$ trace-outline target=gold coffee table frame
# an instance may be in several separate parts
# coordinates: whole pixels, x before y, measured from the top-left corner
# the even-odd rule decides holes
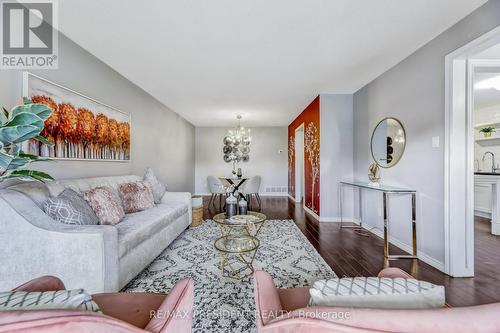
[[[253,265],[253,261],[261,242],[255,236],[237,236],[227,235],[219,238],[214,242],[214,246],[220,255],[221,257],[220,267],[222,276],[235,279],[242,279],[254,273]],[[248,274],[242,275],[240,273],[247,270],[248,268],[250,272]],[[244,264],[240,267],[235,267],[234,264]]]
[[[235,279],[242,279],[254,273],[253,261],[260,246],[260,241],[257,236],[267,218],[264,214],[257,212],[249,211],[247,215],[251,215],[257,218],[254,222],[231,222],[225,217],[225,213],[221,213],[214,216],[213,219],[220,227],[222,236],[215,240],[214,246],[221,257],[220,267],[222,276]],[[244,275],[239,274],[247,269],[251,272]],[[243,264],[243,267],[235,267],[235,264]]]

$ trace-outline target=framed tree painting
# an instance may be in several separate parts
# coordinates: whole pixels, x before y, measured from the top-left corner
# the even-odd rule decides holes
[[[31,73],[25,72],[23,78],[23,95],[36,103],[44,103],[52,109],[52,113],[45,123],[45,127],[41,134],[54,144],[53,146],[45,145],[35,141],[30,141],[24,149],[28,153],[43,157],[58,159],[114,161],[131,161],[131,116],[115,108]]]

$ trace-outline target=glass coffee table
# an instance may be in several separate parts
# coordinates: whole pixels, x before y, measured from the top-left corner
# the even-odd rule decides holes
[[[236,215],[229,219],[226,218],[225,213],[221,213],[214,216],[213,219],[219,226],[221,230],[223,236],[231,234],[234,235],[245,235],[258,237],[257,236],[260,230],[267,218],[264,214],[257,212],[252,211],[248,211],[248,215]]]
[[[221,230],[222,236],[216,239],[214,243],[214,247],[221,257],[220,266],[222,276],[235,279],[242,279],[249,276],[254,273],[253,265],[253,261],[260,245],[260,241],[257,236],[266,220],[265,214],[250,211],[247,215],[237,215],[227,220],[224,213],[218,214],[212,218],[219,226]]]
[[[221,258],[220,267],[222,276],[235,279],[242,279],[250,275],[254,272],[253,263],[256,253],[260,245],[260,241],[256,237],[250,236],[235,236],[227,235],[219,238],[214,242],[214,246]]]

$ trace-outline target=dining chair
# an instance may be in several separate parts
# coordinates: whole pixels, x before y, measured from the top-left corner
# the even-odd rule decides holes
[[[222,206],[222,197],[225,196],[226,192],[224,186],[222,182],[219,178],[212,176],[207,176],[207,182],[209,189],[211,193],[211,197],[209,201],[209,208],[212,203],[213,203],[215,208],[215,201],[218,195],[219,195],[219,210]]]
[[[259,176],[254,176],[247,181],[244,186],[242,193],[247,199],[247,202],[251,208],[251,204],[252,196],[255,195],[257,201],[259,206],[259,210],[261,207],[261,200],[259,195],[259,191],[261,182],[261,177]]]

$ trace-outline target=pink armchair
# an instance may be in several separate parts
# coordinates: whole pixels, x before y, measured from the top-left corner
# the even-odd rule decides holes
[[[436,332],[455,333],[459,332],[470,333],[476,332],[487,333],[500,333],[500,303],[477,306],[457,308],[446,308],[427,310],[391,310],[355,308],[320,307],[307,307],[309,299],[309,288],[277,289],[269,273],[258,271],[254,274],[254,288],[256,308],[256,318],[259,333],[282,333],[287,332],[302,333],[353,333],[368,332],[421,333]],[[386,268],[379,273],[379,277],[410,277],[406,272],[396,268]]]
[[[163,333],[176,333],[191,332],[194,289],[192,280],[188,278],[180,280],[176,283],[169,294],[131,293],[108,293],[91,295],[104,314],[86,311],[66,310],[60,310],[12,311],[0,312],[0,332],[102,332],[119,333],[123,332],[134,333],[144,332]],[[45,276],[33,280],[14,289],[22,291],[41,291],[64,290],[65,286],[60,279],[50,276]]]

